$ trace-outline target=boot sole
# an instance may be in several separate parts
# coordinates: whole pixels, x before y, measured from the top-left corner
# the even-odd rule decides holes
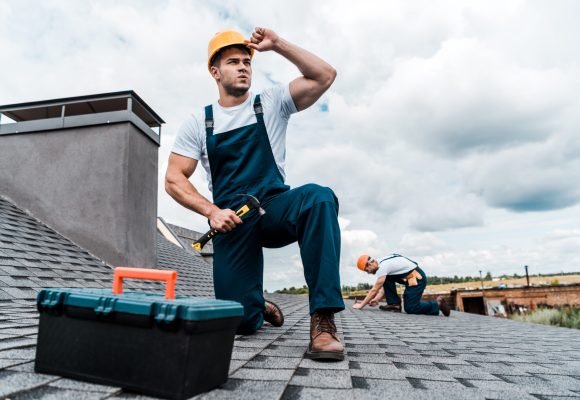
[[[309,349],[305,354],[304,358],[315,360],[339,361],[345,360],[344,359],[344,353],[334,352],[329,351],[311,352]]]

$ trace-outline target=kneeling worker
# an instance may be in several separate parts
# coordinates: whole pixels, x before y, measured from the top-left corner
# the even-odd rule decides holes
[[[336,76],[335,69],[319,57],[278,36],[273,30],[257,27],[248,40],[239,32],[228,30],[220,32],[209,41],[207,64],[208,70],[218,89],[218,100],[191,115],[178,133],[168,164],[165,184],[167,192],[181,205],[206,217],[212,228],[225,234],[214,237],[213,283],[216,298],[240,302],[245,309],[237,334],[251,334],[260,329],[265,321],[278,328],[284,321],[282,310],[273,303],[264,299],[263,286],[264,257],[262,248],[279,248],[298,241],[309,292],[311,327],[310,344],[304,357],[319,360],[344,360],[344,348],[337,334],[334,314],[344,309],[339,276],[340,254],[340,230],[338,222],[338,199],[330,188],[312,184],[291,188],[285,182],[286,131],[291,115],[312,106],[330,87]],[[251,91],[253,57],[256,52],[277,53],[299,69],[300,75],[289,83],[265,89],[259,93]],[[262,217],[249,215],[242,221],[236,213],[244,201],[238,194],[249,194],[257,198],[266,212]],[[189,180],[199,164],[205,171],[214,202],[202,196]]]
[[[446,316],[450,316],[450,308],[442,297],[438,297],[436,301],[421,302],[421,298],[427,283],[427,278],[424,272],[415,261],[398,254],[392,254],[378,260],[366,255],[361,255],[356,263],[359,270],[378,276],[374,286],[362,302],[353,304],[354,309],[361,309],[368,304],[375,305],[383,296],[381,292],[384,291],[388,305],[379,307],[386,311],[401,312],[401,300],[396,290],[396,283],[405,285],[405,290],[403,294],[405,313],[412,314],[439,315],[440,310]]]

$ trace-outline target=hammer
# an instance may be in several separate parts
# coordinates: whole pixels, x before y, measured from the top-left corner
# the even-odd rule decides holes
[[[239,194],[235,196],[243,196],[247,198],[247,202],[240,208],[236,212],[237,217],[241,217],[250,211],[254,209],[258,210],[259,215],[264,215],[266,212],[260,207],[260,203],[257,198],[251,195],[247,194]],[[206,243],[220,232],[214,229],[207,232],[200,238],[192,244],[192,248],[196,249],[197,251],[201,251],[203,247]]]

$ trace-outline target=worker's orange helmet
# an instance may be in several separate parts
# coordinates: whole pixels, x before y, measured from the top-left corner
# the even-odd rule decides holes
[[[236,31],[232,30],[225,30],[215,34],[208,44],[208,70],[212,71],[211,70],[211,61],[214,56],[222,49],[229,46],[236,45],[240,45],[247,46],[244,36],[240,33]],[[253,48],[248,47],[250,53],[250,57],[253,57],[254,52]]]
[[[364,271],[366,266],[366,264],[370,258],[370,256],[368,255],[361,255],[358,259],[357,263],[357,267],[359,270]]]

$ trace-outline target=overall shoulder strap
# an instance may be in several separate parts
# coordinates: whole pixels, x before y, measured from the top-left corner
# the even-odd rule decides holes
[[[406,259],[417,266],[418,266],[418,263],[406,257],[399,254],[393,253],[393,254],[380,260],[380,262],[382,262],[391,259],[400,257]]]
[[[399,257],[399,255],[393,254],[391,255],[386,257],[380,260],[379,263],[380,263],[387,260]]]
[[[213,136],[214,125],[213,112],[213,108],[211,104],[205,107],[205,122],[206,134],[211,136],[212,134]]]
[[[393,253],[392,257],[391,258],[397,257],[401,257],[406,259],[417,266],[418,266],[418,263],[402,255]]]

